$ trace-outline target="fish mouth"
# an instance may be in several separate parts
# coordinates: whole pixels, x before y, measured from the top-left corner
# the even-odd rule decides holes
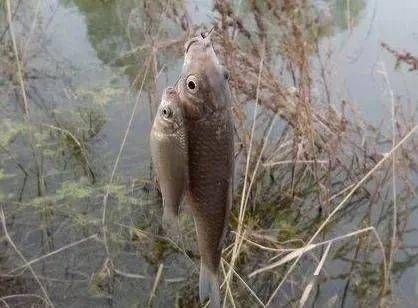
[[[178,101],[179,99],[178,93],[177,92],[176,87],[168,87],[164,90],[163,94],[162,99],[168,101]]]
[[[209,31],[205,32],[201,32],[200,35],[196,36],[192,38],[188,41],[187,42],[185,46],[185,53],[187,53],[192,45],[195,43],[202,41],[206,41],[204,44],[205,47],[209,46],[211,42],[210,38],[212,34],[215,27],[212,27]]]
[[[205,32],[201,32],[200,35],[203,39],[208,38],[210,38],[212,34],[214,29],[215,29],[215,26],[212,26],[212,27],[209,31]]]

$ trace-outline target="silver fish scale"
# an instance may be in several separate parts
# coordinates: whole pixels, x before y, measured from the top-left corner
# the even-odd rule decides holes
[[[233,167],[233,136],[232,119],[230,111],[226,110],[221,113],[213,113],[211,117],[195,121],[189,119],[187,123],[189,158],[189,202],[191,206],[196,223],[198,236],[199,249],[201,252],[201,256],[211,268],[211,270],[216,270],[219,264],[223,239],[228,219],[229,210],[231,201],[231,191]]]
[[[182,112],[182,108],[179,104],[177,93],[168,87],[163,94],[163,100],[165,99],[165,105],[160,105],[158,112],[154,120],[150,135],[150,146],[152,159],[154,164],[155,170],[163,200],[163,215],[162,220],[163,226],[166,231],[170,231],[175,235],[178,231],[177,219],[179,207],[184,195],[187,183],[187,139],[185,122]],[[160,110],[160,108],[170,104],[173,112],[173,116],[171,120],[165,119]]]

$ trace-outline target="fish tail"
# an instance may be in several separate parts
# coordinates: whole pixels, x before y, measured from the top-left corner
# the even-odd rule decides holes
[[[210,299],[210,306],[208,307],[215,308],[220,308],[221,301],[220,296],[220,288],[218,279],[217,274],[212,272],[201,262],[199,282],[199,298],[202,305],[205,300]]]

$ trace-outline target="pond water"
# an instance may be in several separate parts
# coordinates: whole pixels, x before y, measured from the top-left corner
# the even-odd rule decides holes
[[[154,187],[148,142],[150,126],[163,89],[175,83],[182,64],[183,24],[186,11],[189,24],[211,23],[218,16],[211,1],[171,1],[170,5],[156,1],[144,5],[143,1],[70,0],[24,1],[14,0],[12,7],[17,9],[14,28],[22,57],[26,89],[30,106],[30,121],[23,117],[19,83],[15,75],[15,63],[7,35],[1,40],[0,82],[0,199],[9,235],[28,261],[42,257],[31,265],[56,307],[175,307],[197,307],[198,254],[194,238],[193,220],[186,215],[180,217],[185,241],[175,244],[161,230],[161,201]],[[320,39],[319,54],[324,62],[332,104],[339,108],[342,101],[350,101],[366,121],[389,133],[392,129],[389,83],[396,101],[408,110],[418,105],[418,74],[403,64],[395,68],[395,57],[381,46],[382,41],[394,49],[418,55],[418,2],[414,0],[350,0],[312,1],[324,20],[336,15],[327,35]],[[353,307],[381,303],[382,258],[374,237],[370,235],[349,240],[348,244],[334,246],[307,304],[313,307]],[[399,243],[392,268],[390,302],[398,307],[415,307],[418,300],[418,228],[417,198],[398,198],[400,209]],[[392,195],[379,194],[380,180],[391,184],[386,167],[378,179],[368,185],[378,193],[351,202],[322,240],[366,227],[366,215],[388,245]],[[16,294],[36,294],[44,296],[30,271],[21,267],[23,263],[2,230],[0,234],[0,298]],[[247,251],[241,262],[240,273],[265,303],[283,274],[262,275],[249,279],[246,274],[266,263],[265,256]],[[320,256],[312,254],[302,262],[295,277],[282,289],[272,306],[297,306],[300,292],[311,278]],[[278,239],[300,238],[296,231],[319,227],[314,219],[299,229],[293,229],[284,221],[301,210],[289,207],[279,224],[289,234]],[[6,300],[12,308],[42,304],[38,298],[17,296]],[[236,298],[237,307],[255,307],[257,303],[242,286],[241,295]],[[249,4],[238,0],[233,7],[244,20],[249,14]],[[150,44],[153,40],[169,45],[150,58]],[[104,202],[106,206],[107,239],[104,244],[102,226]],[[5,12],[0,13],[0,36],[7,24]],[[326,99],[319,80],[313,94]],[[319,78],[319,62],[313,59],[314,75]],[[417,177],[415,181],[407,187],[416,194]],[[390,150],[390,145],[382,144],[380,150]],[[63,247],[63,251],[47,255]],[[169,16],[162,14],[164,10],[170,11]],[[399,183],[399,192],[405,188]]]

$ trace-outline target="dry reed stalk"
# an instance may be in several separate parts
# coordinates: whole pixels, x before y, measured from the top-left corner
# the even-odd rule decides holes
[[[394,257],[396,252],[397,242],[397,235],[398,213],[397,196],[396,173],[396,152],[393,152],[392,157],[392,162],[391,166],[392,170],[392,192],[393,204],[392,233],[392,237],[390,243],[389,258],[387,271],[389,275],[388,274],[386,285],[388,289],[390,286],[390,275],[393,264]],[[387,72],[385,63],[382,61],[382,69],[378,72],[382,74],[382,75],[387,88],[389,94],[391,110],[392,130],[392,149],[396,144],[396,116],[395,101],[394,92],[391,86]],[[386,289],[382,291],[384,297],[387,294],[388,290]],[[384,300],[384,298],[381,299]]]
[[[308,242],[307,246],[311,245],[312,243],[330,221],[331,219],[342,207],[350,198],[370,177],[377,169],[379,169],[386,160],[391,157],[396,150],[409,138],[414,134],[418,127],[417,125],[403,137],[401,141],[394,147],[357,183],[327,217],[314,234]],[[277,287],[271,295],[266,305],[268,306],[271,302],[280,288],[283,284],[300,259],[302,255],[299,255],[290,267],[282,279]],[[386,274],[387,267],[386,262],[386,258],[384,258],[384,278],[385,284],[387,281],[387,272]],[[385,285],[383,289],[386,289]]]
[[[222,260],[222,265],[224,264],[228,266],[233,272],[233,273],[244,286],[259,304],[263,307],[265,307],[264,303],[261,300],[257,295],[245,281],[235,270],[236,269],[231,268],[227,261],[223,259]]]
[[[252,277],[260,273],[270,270],[279,266],[287,263],[295,259],[312,250],[325,245],[332,244],[335,242],[359,235],[363,233],[372,232],[376,237],[379,242],[382,243],[379,237],[375,228],[373,227],[367,227],[362,229],[338,236],[329,240],[324,241],[313,244],[308,244],[300,248],[294,249],[278,261],[274,263],[256,270],[249,274],[249,277]],[[384,258],[385,254],[383,249],[382,257]],[[383,248],[383,243],[378,245]]]
[[[23,100],[24,106],[23,111],[24,109],[24,115],[26,120],[30,119],[29,107],[23,76],[21,66],[18,50],[15,37],[13,24],[12,19],[10,0],[5,0],[6,7],[6,11],[7,19],[9,27],[9,30],[12,42],[14,55],[16,60],[17,72],[18,79],[21,92]]]
[[[317,266],[315,270],[314,275],[308,284],[305,288],[302,294],[301,298],[299,302],[299,306],[302,307],[304,306],[308,298],[310,293],[313,288],[314,283],[320,272],[325,262],[325,260],[328,255],[329,251],[331,247],[331,243],[329,243],[326,247],[326,248],[322,256],[320,261]]]
[[[238,221],[237,235],[242,233],[244,216],[245,214],[247,190],[247,186],[249,171],[250,161],[252,149],[253,140],[255,132],[256,122],[258,107],[258,97],[260,88],[260,84],[261,76],[263,69],[264,57],[262,56],[260,60],[259,67],[259,81],[257,85],[257,89],[256,100],[254,109],[253,114],[253,118],[251,132],[249,145],[249,149],[247,155],[246,166],[245,171],[244,184],[241,196],[241,200]],[[239,248],[242,243],[241,237],[236,237],[234,243],[232,255],[230,263],[230,267],[227,275],[225,279],[226,283],[226,293],[231,292],[230,287],[230,280],[232,277],[232,270],[234,266],[239,253]],[[223,304],[225,308],[226,300],[226,294],[225,295]]]
[[[161,278],[162,273],[164,265],[165,264],[161,263],[158,268],[154,282],[153,286],[150,293],[148,301],[148,306],[150,307],[152,303],[152,301],[155,296],[156,290],[158,286],[159,282]]]
[[[76,246],[93,239],[98,239],[98,234],[94,234],[90,236],[64,246],[58,249],[46,254],[31,260],[23,265],[9,271],[8,274],[11,274],[20,270],[25,269],[29,266],[42,260],[52,256],[61,252],[65,250]]]
[[[2,205],[0,205],[0,220],[2,224],[3,230],[7,240],[25,264],[25,267],[28,267],[39,286],[44,296],[46,301],[50,307],[54,308],[54,305],[49,297],[45,287],[43,285],[36,273],[26,259],[19,249],[18,249],[8,232],[6,224],[6,220]]]
[[[36,298],[41,300],[47,305],[48,305],[48,301],[43,297],[36,294],[14,294],[12,295],[11,295],[0,297],[0,301],[4,303],[6,307],[11,307],[7,304],[6,300],[20,298]]]
[[[102,232],[103,240],[106,251],[108,258],[111,256],[107,240],[106,214],[107,209],[107,205],[110,192],[110,187],[113,183],[113,181],[124,147],[132,125],[133,121],[139,102],[148,72],[151,61],[151,57],[149,57],[146,63],[142,80],[141,85],[139,90],[133,107],[131,113],[126,130],[125,131],[116,159],[113,166],[108,185],[106,186],[106,190],[103,199],[102,222]]]

